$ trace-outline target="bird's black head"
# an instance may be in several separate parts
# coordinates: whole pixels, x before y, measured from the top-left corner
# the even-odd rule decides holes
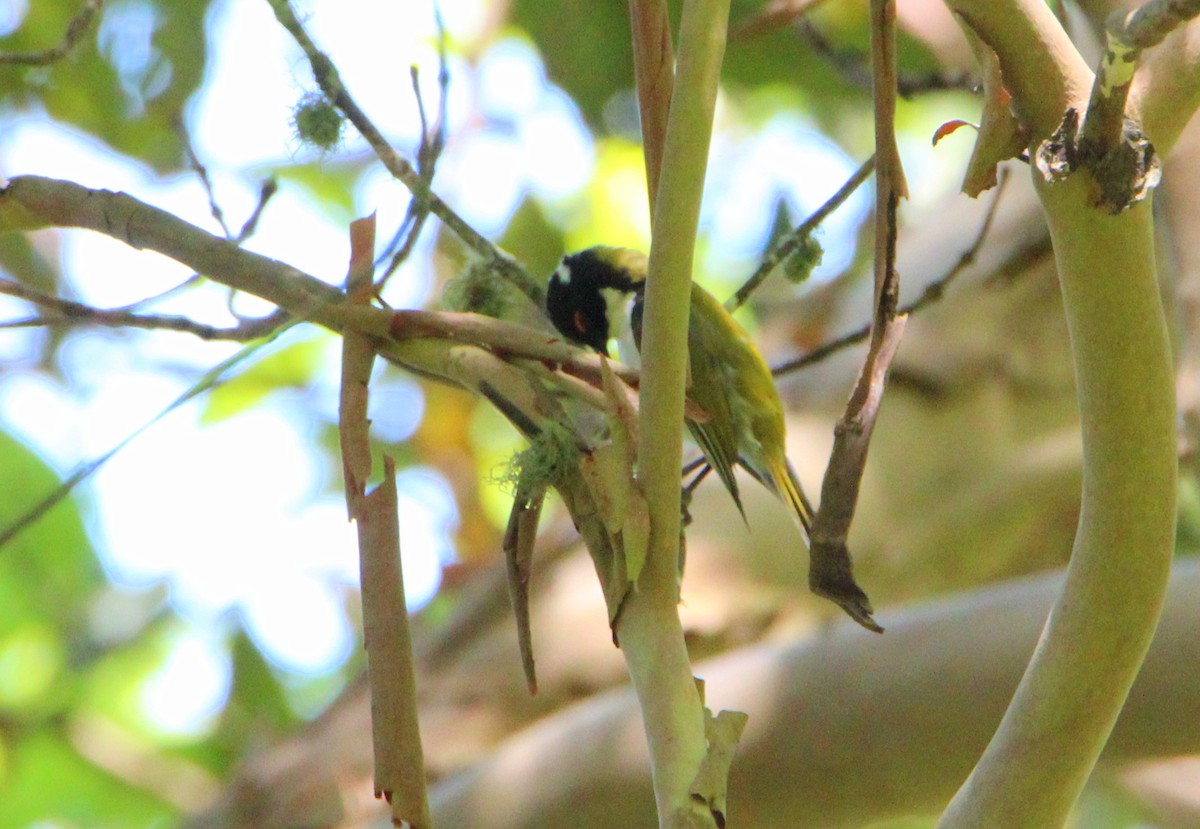
[[[592,248],[566,256],[549,280],[546,295],[547,312],[555,327],[568,339],[606,354],[609,338],[619,335],[628,321],[613,318],[630,295],[642,291],[644,275],[644,257],[635,252],[609,248]]]

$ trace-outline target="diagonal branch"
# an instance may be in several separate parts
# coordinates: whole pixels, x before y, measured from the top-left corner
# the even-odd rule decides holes
[[[87,32],[102,6],[103,0],[85,0],[83,6],[69,22],[62,41],[55,46],[38,52],[24,53],[0,53],[0,65],[6,64],[32,66],[44,66],[57,62],[67,55],[78,43]]]
[[[831,213],[839,207],[862,185],[875,169],[875,156],[871,155],[841,187],[841,188],[768,253],[752,275],[725,304],[726,309],[732,312],[744,304],[755,289],[783,262],[806,243],[812,234]]]
[[[0,293],[28,301],[51,312],[49,316],[41,316],[12,322],[0,323],[0,327],[16,327],[78,325],[164,330],[189,333],[203,340],[222,340],[245,342],[265,336],[288,321],[291,315],[280,309],[264,317],[246,320],[233,327],[220,327],[198,322],[187,317],[175,315],[137,314],[125,309],[102,309],[44,294],[12,280],[0,279]]]
[[[942,299],[952,282],[974,262],[986,239],[994,222],[1002,193],[1009,178],[1007,168],[1001,171],[992,200],[974,241],[960,256],[956,263],[942,275],[928,284],[916,299],[900,307],[897,311],[897,316],[908,316]],[[783,363],[773,368],[772,373],[778,377],[798,371],[823,361],[833,354],[867,340],[871,335],[874,323],[868,322],[856,330],[816,347],[801,356]]]
[[[315,80],[324,94],[351,122],[367,142],[388,171],[410,190],[416,200],[429,208],[468,248],[520,288],[535,302],[540,302],[542,286],[528,277],[515,261],[475,230],[432,191],[427,181],[410,163],[391,146],[373,122],[358,105],[344,85],[336,68],[328,56],[317,47],[286,0],[268,0],[278,20],[303,50],[311,66]]]

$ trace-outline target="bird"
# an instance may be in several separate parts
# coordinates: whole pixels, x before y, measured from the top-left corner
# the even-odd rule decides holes
[[[745,330],[709,291],[692,283],[688,335],[689,379],[687,397],[705,413],[705,418],[687,418],[685,425],[745,519],[735,468],[739,465],[790,508],[794,519],[808,540],[812,530],[813,510],[786,455],[784,411],[769,366]],[[609,341],[619,340],[621,359],[637,362],[644,355],[627,353],[629,336],[640,351],[641,318],[648,259],[641,252],[625,248],[598,246],[566,255],[548,280],[545,301],[547,314],[557,330],[570,341],[609,356]]]

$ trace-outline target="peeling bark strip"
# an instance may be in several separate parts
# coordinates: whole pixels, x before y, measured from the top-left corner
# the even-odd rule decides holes
[[[365,492],[372,465],[368,416],[369,381],[376,352],[372,338],[354,329],[344,331],[339,416],[339,434],[349,518],[357,523],[364,642],[367,652],[374,762],[374,791],[390,804],[393,822],[419,829],[431,829],[415,685],[415,671],[402,571],[395,466],[392,458],[384,456],[384,480],[370,493]],[[351,257],[346,282],[348,303],[368,307],[373,295],[374,254],[376,225],[374,214],[350,224]]]

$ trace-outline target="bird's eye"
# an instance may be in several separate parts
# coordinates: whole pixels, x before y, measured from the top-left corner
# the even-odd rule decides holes
[[[573,315],[572,320],[575,330],[581,335],[587,334],[589,329],[586,317],[582,311],[576,311]]]

